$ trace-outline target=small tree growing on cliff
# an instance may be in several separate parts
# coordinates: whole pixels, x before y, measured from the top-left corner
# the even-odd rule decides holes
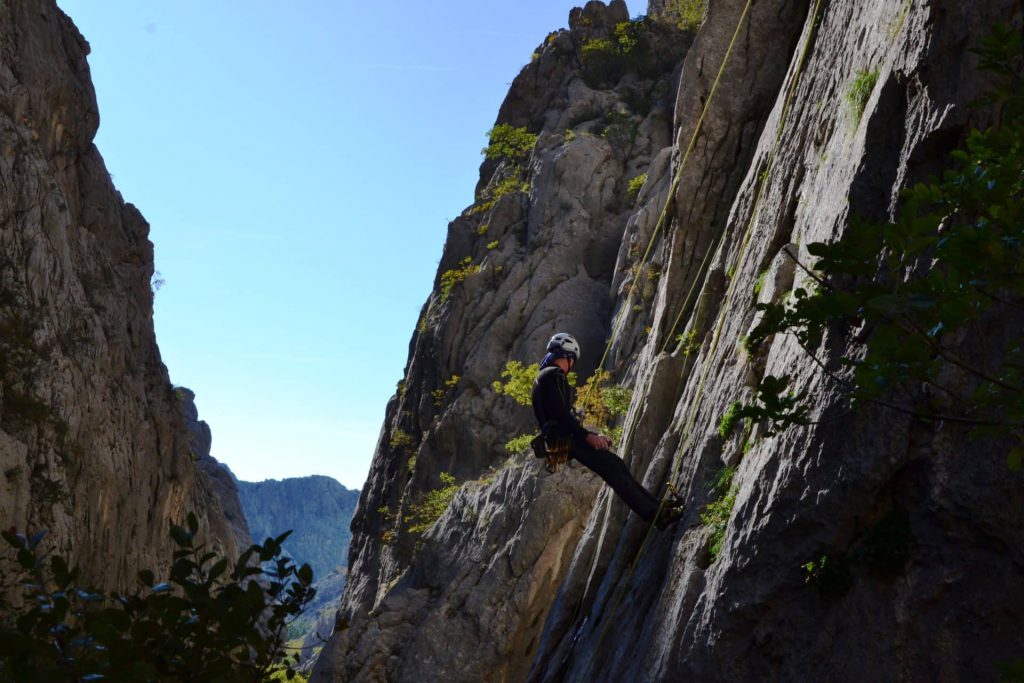
[[[503,160],[517,164],[523,160],[535,147],[538,135],[529,132],[525,127],[516,127],[503,123],[494,126],[488,133],[489,145],[481,151],[490,160]]]
[[[607,432],[616,443],[621,439],[622,427],[611,425],[615,420],[627,412],[632,395],[631,389],[610,383],[611,374],[599,368],[578,393],[575,408],[583,413],[585,422],[603,432]],[[534,379],[539,371],[539,364],[535,363],[527,366],[515,360],[507,362],[500,379],[493,382],[492,387],[497,394],[508,396],[524,407],[531,405],[531,395]],[[523,435],[505,443],[506,450],[513,453],[525,452],[529,439]],[[570,372],[567,379],[571,387],[577,384],[576,373]]]
[[[530,185],[525,178],[526,174],[524,162],[536,145],[538,135],[529,132],[526,127],[516,127],[503,123],[497,125],[488,132],[489,145],[481,151],[487,159],[503,162],[505,166],[503,177],[493,179],[486,189],[477,198],[477,203],[468,211],[471,216],[491,210],[502,197],[518,192],[530,192]],[[485,229],[478,234],[486,233]]]
[[[426,491],[416,503],[410,507],[406,520],[408,524],[407,532],[411,534],[422,535],[436,522],[445,511],[460,487],[455,478],[447,472],[441,472],[439,476],[440,484],[438,488]]]
[[[665,13],[675,24],[679,29],[687,31],[696,30],[702,24],[706,11],[707,0],[673,0],[666,5]]]

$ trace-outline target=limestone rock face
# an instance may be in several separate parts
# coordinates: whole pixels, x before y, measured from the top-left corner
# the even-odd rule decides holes
[[[788,337],[778,337],[754,358],[739,343],[755,323],[757,301],[778,300],[804,281],[785,249],[807,262],[806,244],[844,235],[854,211],[875,219],[894,215],[901,189],[939,171],[970,128],[991,120],[992,112],[968,107],[987,87],[971,49],[1003,20],[1021,27],[1023,9],[1017,0],[833,0],[825,2],[714,0],[695,36],[647,31],[656,52],[672,58],[595,74],[582,49],[589,41],[613,37],[625,6],[592,2],[570,14],[570,30],[552,33],[514,83],[498,119],[540,135],[522,176],[507,162],[489,160],[481,166],[480,202],[451,224],[438,278],[411,343],[406,378],[389,404],[372,469],[353,522],[349,580],[335,632],[314,673],[314,680],[894,680],[995,679],[997,663],[1021,658],[1024,613],[1021,474],[1007,471],[1004,444],[969,439],[966,430],[878,409],[851,410],[839,387]],[[572,330],[583,342],[582,376],[593,370],[608,339],[607,369],[634,391],[622,442],[635,476],[660,493],[672,481],[688,503],[686,517],[671,532],[652,532],[585,471],[572,466],[546,477],[534,462],[504,461],[501,443],[532,428],[530,414],[490,387],[507,359],[534,362],[551,332]],[[808,395],[818,423],[745,444],[718,434],[720,416],[766,374],[789,374]],[[720,551],[712,557],[710,528],[701,522],[718,471],[735,467],[736,494]],[[853,557],[848,591],[828,596],[807,583],[803,565],[827,555]],[[882,539],[900,545],[903,561],[878,572],[862,561]],[[846,91],[860,73],[878,73],[862,114],[846,103]],[[443,513],[422,536],[409,529],[426,502],[443,503],[460,484]],[[630,88],[645,79],[671,100],[671,120],[657,95],[645,100]],[[529,192],[508,192],[488,206],[498,184],[511,176],[529,183]],[[625,183],[643,171],[649,175],[633,207],[624,200]],[[622,115],[637,125],[631,147],[616,149]]]
[[[320,666],[341,676],[374,677],[406,640],[395,631],[388,646],[373,646],[376,630],[365,618],[396,584],[445,592],[463,584],[466,571],[480,572],[479,558],[495,551],[462,527],[447,528],[454,520],[447,513],[424,538],[407,530],[422,500],[442,487],[442,472],[483,487],[482,497],[499,495],[504,505],[539,520],[559,519],[559,552],[532,581],[529,619],[506,610],[508,625],[477,610],[489,642],[488,653],[473,670],[481,676],[520,678],[526,673],[524,658],[535,649],[548,602],[535,599],[553,590],[570,557],[566,549],[575,546],[597,485],[587,471],[569,467],[554,477],[538,477],[538,465],[507,462],[502,443],[532,429],[530,413],[494,392],[490,385],[511,357],[530,364],[541,354],[548,337],[558,329],[572,329],[586,349],[581,365],[586,373],[596,366],[610,319],[622,236],[632,210],[626,188],[671,141],[672,73],[692,36],[652,26],[643,71],[609,79],[600,73],[581,78],[581,48],[588,40],[613,38],[616,25],[629,20],[625,4],[593,2],[570,16],[570,29],[552,33],[538,49],[535,61],[516,79],[497,120],[538,134],[537,146],[519,170],[509,161],[486,160],[481,169],[480,202],[452,222],[434,293],[426,305],[412,347],[405,380],[389,406],[372,471],[353,521],[349,579],[338,622],[355,624],[346,640],[332,643]],[[506,575],[498,554],[489,563],[473,595],[500,590],[511,599],[524,583],[519,574]],[[550,528],[533,521],[500,545],[499,553],[548,547]],[[443,567],[436,566],[443,556],[439,541],[467,544],[472,549]],[[437,600],[421,603],[401,627],[417,629],[438,605]],[[417,647],[423,653],[452,637],[439,623]],[[508,178],[521,178],[529,191],[505,193],[490,204],[496,186]],[[475,270],[444,293],[444,274],[462,268],[468,257]],[[347,652],[369,648],[364,665],[339,664]],[[510,481],[539,492],[509,494]],[[573,492],[562,499],[547,489]],[[504,660],[519,651],[514,667]]]
[[[350,571],[345,608],[353,614],[370,609],[383,597],[380,587],[392,584],[408,567],[419,540],[404,533],[409,511],[427,492],[439,488],[443,472],[465,482],[504,462],[503,442],[532,429],[530,414],[490,388],[509,358],[534,362],[556,329],[572,329],[586,349],[580,365],[585,373],[596,367],[614,303],[611,291],[622,234],[631,211],[626,196],[628,181],[645,170],[655,154],[671,143],[672,69],[689,38],[669,32],[652,33],[651,54],[677,55],[650,63],[643,76],[632,74],[607,89],[593,89],[580,78],[580,52],[587,36],[609,35],[626,14],[624,5],[595,2],[573,14],[572,29],[551,34],[514,84],[497,122],[528,128],[539,137],[530,157],[520,163],[486,160],[482,166],[481,201],[451,223],[433,294],[425,305],[414,339],[405,379],[389,406],[376,455],[353,522]],[[495,192],[500,183],[519,178],[515,192]],[[445,278],[460,271],[465,277],[446,290]],[[534,104],[538,97],[552,104],[544,109]]]
[[[339,617],[343,626],[322,652],[317,674],[321,679],[353,681],[374,680],[405,681],[440,680],[493,681],[524,679],[538,646],[538,625],[543,623],[560,576],[566,571],[601,480],[574,463],[551,476],[533,463],[512,464],[493,476],[464,486],[424,538],[416,559],[372,612]]]
[[[0,524],[4,527],[48,529],[51,546],[82,567],[85,580],[111,589],[132,586],[139,567],[164,567],[170,558],[169,521],[195,510],[215,547],[234,553],[234,543],[216,495],[189,455],[189,438],[153,334],[153,251],[146,221],[116,190],[93,142],[99,119],[87,62],[88,44],[53,1],[6,0],[0,3],[0,397]]]
[[[219,502],[237,548],[242,549],[249,547],[254,542],[250,534],[250,528],[240,495],[240,484],[228,467],[211,456],[212,432],[207,422],[200,420],[195,400],[195,392],[185,387],[176,387],[174,391],[189,437],[190,455],[209,482],[215,497]]]

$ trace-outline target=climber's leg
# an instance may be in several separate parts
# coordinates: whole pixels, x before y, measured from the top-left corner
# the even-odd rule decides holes
[[[597,450],[585,444],[574,444],[569,455],[600,476],[630,508],[646,521],[653,520],[659,508],[659,500],[647,491],[632,475],[623,460],[615,454],[606,450]]]

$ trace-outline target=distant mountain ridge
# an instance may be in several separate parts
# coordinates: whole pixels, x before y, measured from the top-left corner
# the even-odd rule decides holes
[[[308,563],[313,569],[317,594],[302,616],[289,626],[289,635],[294,647],[301,647],[301,658],[308,668],[319,651],[322,640],[331,632],[339,599],[346,581],[348,549],[351,538],[350,524],[360,491],[348,489],[332,478],[318,475],[257,482],[240,481],[229,467],[211,456],[212,432],[208,424],[200,420],[193,390],[177,386],[175,392],[188,433],[191,453],[199,468],[208,478],[239,548],[293,531],[283,545],[285,552],[299,565]]]
[[[337,569],[347,566],[348,547],[351,537],[349,526],[360,492],[348,489],[332,478],[320,475],[313,476],[256,482],[237,481],[243,510],[253,539],[258,543],[268,537],[275,537],[288,530],[294,531],[284,544],[286,550],[298,563],[309,563],[318,579]]]
[[[236,481],[242,506],[253,540],[258,543],[292,529],[291,534],[283,545],[285,551],[298,564],[308,563],[313,570],[317,595],[301,618],[295,621],[288,630],[292,646],[298,648],[305,668],[311,667],[325,638],[330,634],[338,604],[347,576],[347,558],[351,536],[350,525],[360,491],[348,489],[328,476],[314,475],[305,477],[255,482]]]
[[[210,481],[238,547],[243,548],[254,542],[260,543],[268,537],[276,537],[288,530],[294,531],[284,545],[287,552],[300,564],[309,562],[317,579],[347,566],[348,547],[351,536],[349,526],[360,491],[348,489],[332,478],[320,475],[255,482],[240,481],[226,464],[218,462],[211,454],[212,432],[208,424],[199,418],[194,391],[179,385],[174,391],[188,433],[191,456]]]

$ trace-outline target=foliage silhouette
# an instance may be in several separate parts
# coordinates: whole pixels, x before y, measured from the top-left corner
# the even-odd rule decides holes
[[[70,568],[62,556],[40,552],[41,532],[27,538],[11,529],[1,535],[15,553],[13,575],[4,572],[4,593],[0,601],[0,681],[262,681],[274,676],[293,680],[298,656],[287,654],[287,627],[316,595],[310,566],[297,567],[282,551],[281,545],[291,532],[249,547],[231,567],[230,562],[197,541],[198,519],[189,512],[185,527],[172,525],[169,532],[176,547],[166,579],[159,581],[151,569],[138,572],[139,586],[133,593],[107,593],[78,585],[80,570]],[[8,599],[21,586],[21,601]]]
[[[926,419],[972,424],[980,434],[1015,437],[1018,445],[1007,455],[1010,468],[1020,468],[1024,445],[1024,345],[1008,327],[1002,340],[987,332],[995,321],[1019,321],[1024,305],[1024,97],[1020,31],[1000,27],[976,50],[983,68],[995,75],[995,89],[981,101],[997,113],[998,124],[971,131],[962,149],[952,152],[952,165],[940,176],[905,190],[901,209],[894,221],[872,222],[854,215],[850,229],[836,242],[808,244],[808,252],[819,260],[811,267],[797,262],[804,279],[788,299],[756,305],[763,317],[748,339],[751,350],[778,334],[789,333],[826,373],[845,388],[855,404],[873,403]],[[790,378],[768,376],[763,380],[757,398],[742,407],[741,416],[769,420],[773,431],[807,421],[803,392],[789,390]],[[824,345],[832,335],[844,337],[850,343],[836,365],[822,359]]]

